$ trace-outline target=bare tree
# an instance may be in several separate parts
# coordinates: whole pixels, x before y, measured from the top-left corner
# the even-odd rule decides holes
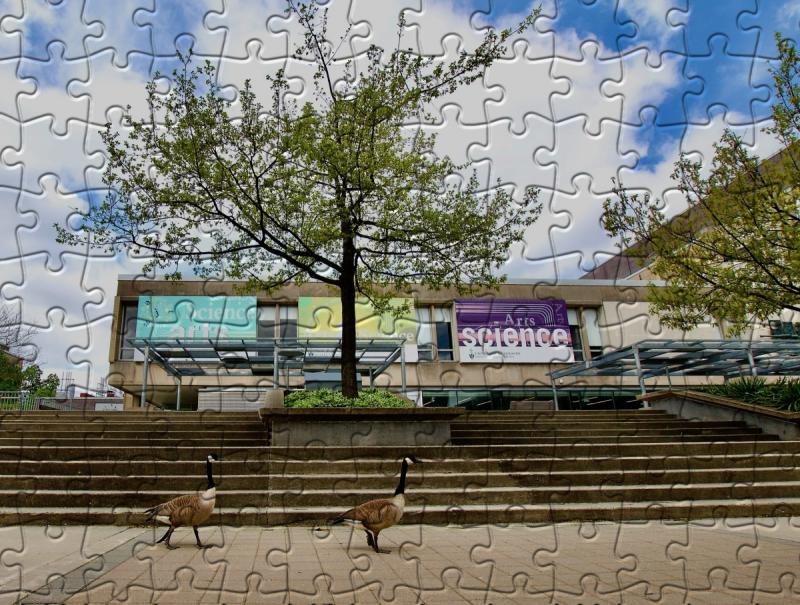
[[[32,340],[38,331],[35,327],[29,326],[23,323],[21,310],[15,311],[9,304],[3,304],[0,308],[0,348],[4,349],[27,360],[27,357],[20,352],[29,347],[30,348],[33,344]]]

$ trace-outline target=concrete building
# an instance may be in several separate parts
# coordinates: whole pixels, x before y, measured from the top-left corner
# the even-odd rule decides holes
[[[721,339],[720,329],[707,324],[687,333],[664,328],[649,312],[646,287],[654,281],[584,279],[555,283],[538,280],[511,280],[495,292],[479,291],[466,297],[451,289],[432,291],[420,287],[393,300],[393,305],[411,307],[399,313],[377,316],[367,304],[358,310],[359,365],[363,386],[373,384],[400,392],[421,405],[466,405],[472,407],[507,407],[513,400],[553,400],[550,372],[644,340]],[[195,280],[171,281],[122,275],[118,281],[111,343],[109,384],[125,391],[126,408],[147,404],[188,409],[207,406],[263,405],[263,395],[275,389],[312,388],[338,381],[338,301],[332,288],[318,283],[284,287],[270,294],[247,295],[233,282]],[[635,377],[602,376],[570,384],[570,406],[623,401],[634,396],[639,388]],[[765,328],[752,337],[769,334]]]

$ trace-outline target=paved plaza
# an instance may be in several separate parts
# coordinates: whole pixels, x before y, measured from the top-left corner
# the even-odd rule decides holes
[[[191,529],[177,530],[173,542],[181,547],[171,551],[152,542],[164,531],[138,527],[0,527],[0,602],[133,603],[492,603],[575,603],[800,603],[800,527],[788,519],[729,520],[685,522],[650,522],[454,527],[410,525],[391,528],[381,535],[381,547],[392,549],[390,554],[376,554],[367,547],[363,532],[344,527],[314,531],[307,527],[204,527],[200,537],[212,547],[205,550],[196,549]]]

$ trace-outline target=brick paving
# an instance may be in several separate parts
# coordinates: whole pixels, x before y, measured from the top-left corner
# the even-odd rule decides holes
[[[0,603],[28,602],[105,603],[377,603],[586,604],[601,603],[715,603],[800,603],[800,523],[793,518],[678,522],[575,523],[471,527],[410,525],[391,528],[381,535],[381,547],[391,549],[391,554],[376,554],[367,547],[363,532],[340,526],[319,531],[306,527],[202,527],[201,539],[213,547],[198,551],[190,528],[176,531],[173,542],[181,548],[172,551],[153,543],[163,530],[103,526],[51,528],[32,526],[0,528]]]

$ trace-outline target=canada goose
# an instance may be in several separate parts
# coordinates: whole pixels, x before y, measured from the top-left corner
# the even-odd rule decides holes
[[[212,474],[212,461],[218,461],[216,453],[210,453],[206,459],[208,484],[206,490],[200,494],[179,496],[166,502],[146,510],[148,514],[147,521],[154,519],[170,526],[166,532],[156,543],[166,541],[166,546],[171,550],[179,547],[170,545],[170,537],[176,528],[185,525],[192,525],[198,548],[205,548],[209,547],[201,544],[198,531],[198,526],[209,518],[215,506],[216,489]]]
[[[402,462],[400,478],[393,498],[371,500],[349,510],[332,519],[330,524],[337,524],[349,520],[360,523],[366,532],[368,545],[374,549],[376,553],[388,553],[390,550],[380,550],[378,544],[378,536],[381,531],[398,523],[404,514],[405,500],[404,496],[406,476],[409,464],[422,463],[413,456],[405,456]]]

